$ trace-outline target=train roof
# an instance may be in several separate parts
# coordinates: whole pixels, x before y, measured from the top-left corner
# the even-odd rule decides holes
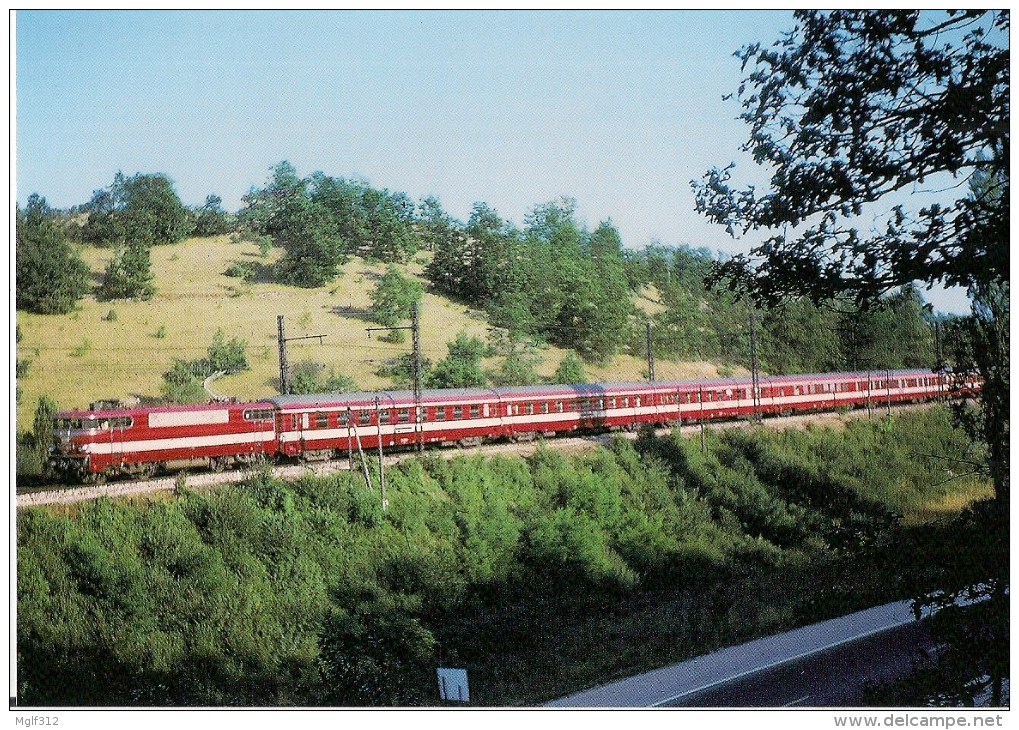
[[[565,397],[591,397],[629,392],[645,392],[664,389],[685,389],[701,387],[750,387],[751,375],[747,374],[738,377],[674,381],[601,383],[597,384],[516,386],[491,388],[429,389],[422,391],[422,400],[433,403],[469,403],[490,400],[493,396],[509,400],[560,396]],[[414,393],[409,390],[391,391],[343,393],[323,393],[304,395],[283,395],[246,403],[224,402],[194,405],[168,405],[107,408],[96,410],[79,409],[59,412],[57,418],[114,417],[130,414],[193,411],[276,406],[282,410],[297,410],[316,407],[373,406],[377,397],[390,404],[414,404]],[[849,378],[867,378],[925,376],[935,374],[933,370],[920,369],[898,370],[875,369],[851,372],[780,375],[762,375],[759,379],[762,384],[831,381]]]
[[[110,407],[92,410],[86,409],[78,409],[57,412],[56,416],[62,418],[109,418],[119,416],[158,413],[200,412],[213,410],[234,409],[245,409],[271,406],[270,402],[266,400],[251,402],[218,402],[188,405],[172,404],[164,404],[147,406],[141,405],[112,408]]]

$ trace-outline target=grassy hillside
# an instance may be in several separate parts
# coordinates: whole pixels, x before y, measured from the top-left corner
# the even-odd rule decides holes
[[[322,345],[316,339],[290,344],[290,361],[314,360],[350,377],[363,389],[387,388],[391,383],[374,375],[381,362],[409,350],[409,336],[405,344],[390,344],[367,336],[369,295],[384,267],[356,259],[344,266],[342,276],[325,288],[303,289],[268,283],[249,284],[224,274],[233,262],[270,264],[277,252],[264,260],[253,243],[233,243],[225,237],[188,239],[177,245],[153,247],[151,256],[157,294],[151,301],[98,302],[88,298],[70,315],[39,315],[17,312],[23,337],[17,357],[31,361],[27,377],[18,380],[23,393],[17,411],[19,431],[29,429],[36,402],[45,393],[62,408],[85,407],[93,400],[158,395],[162,376],[173,360],[203,357],[216,330],[248,341],[249,371],[217,381],[215,392],[249,400],[277,393],[276,316],[285,314],[288,336],[326,334]],[[484,339],[488,328],[484,314],[441,296],[426,292],[422,306],[422,342],[424,355],[436,362],[447,354],[446,344],[462,330]],[[642,359],[619,355],[608,367],[588,367],[593,380],[639,380],[645,366]],[[657,377],[664,379],[716,375],[712,363],[657,363]],[[87,247],[82,253],[98,279],[114,251]],[[551,346],[542,352],[541,374],[550,376],[566,352]],[[655,309],[653,290],[637,298],[638,306]],[[419,279],[423,267],[420,259],[406,268]]]

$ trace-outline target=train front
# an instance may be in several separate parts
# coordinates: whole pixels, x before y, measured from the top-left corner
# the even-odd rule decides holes
[[[54,433],[48,465],[52,472],[64,478],[81,480],[90,475],[93,471],[90,457],[93,445],[101,433],[108,430],[107,419],[90,412],[64,412],[56,414],[54,421]]]

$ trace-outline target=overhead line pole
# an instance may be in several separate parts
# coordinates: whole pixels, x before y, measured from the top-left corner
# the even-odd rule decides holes
[[[655,362],[652,341],[652,325],[649,318],[646,322],[646,338],[647,356],[649,380],[653,384],[656,380],[655,367]]]
[[[318,339],[321,345],[323,338],[327,335],[321,334],[287,338],[285,335],[284,315],[277,315],[278,335],[278,341],[280,372],[280,391],[282,395],[286,395],[290,394],[289,370],[286,342],[310,339]]]
[[[761,410],[759,366],[757,354],[757,348],[754,310],[751,309],[749,317],[750,331],[751,360],[752,380],[752,392],[755,420],[758,424],[762,422]]]
[[[416,302],[412,314],[412,322],[411,326],[373,327],[366,328],[369,338],[374,331],[385,331],[408,330],[412,331],[413,359],[413,375],[414,379],[413,388],[415,407],[415,421],[414,426],[416,447],[419,452],[423,451],[422,409],[421,405],[422,393],[422,375],[420,329],[420,302]]]

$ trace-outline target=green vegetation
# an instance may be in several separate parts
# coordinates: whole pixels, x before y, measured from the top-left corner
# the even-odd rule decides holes
[[[65,314],[71,311],[88,290],[89,269],[67,240],[63,227],[56,221],[44,198],[34,194],[29,197],[24,211],[19,207],[16,213],[16,308],[43,314]]]
[[[416,281],[403,275],[396,267],[389,265],[384,275],[380,278],[371,294],[370,314],[375,322],[384,326],[393,327],[411,318],[415,307],[419,304],[423,294],[423,287]],[[402,330],[394,330],[391,334],[398,335],[388,341],[402,342],[404,338]]]
[[[918,592],[950,571],[954,580],[979,579],[981,554],[959,548],[973,537],[974,522],[943,520],[914,529],[903,523],[961,488],[973,498],[988,495],[987,484],[969,478],[945,482],[943,461],[916,458],[917,450],[963,459],[968,443],[942,409],[878,421],[855,421],[844,431],[710,433],[707,453],[678,435],[615,441],[610,448],[571,458],[544,448],[529,458],[427,457],[387,469],[389,509],[355,472],[285,484],[262,473],[241,485],[197,493],[180,484],[177,496],[146,503],[98,501],[70,510],[24,509],[18,522],[19,699],[43,705],[407,705],[436,703],[433,671],[440,661],[469,668],[474,705],[533,704],[577,689],[760,635]]]
[[[167,402],[186,404],[201,403],[207,401],[209,396],[204,389],[203,384],[204,380],[215,373],[234,374],[249,368],[247,357],[247,343],[237,338],[227,340],[222,330],[217,330],[207,351],[207,357],[189,361],[175,359],[170,370],[163,374],[162,398]],[[165,334],[165,329],[161,327],[157,334],[161,331]]]
[[[118,171],[110,187],[95,191],[91,200],[83,208],[88,215],[81,232],[82,240],[99,246],[112,247],[129,247],[133,244],[147,246],[177,243],[185,238],[194,228],[194,222],[178,196],[169,177],[162,173],[150,174],[139,173],[129,178]]]
[[[351,392],[357,390],[357,385],[351,378],[328,368],[323,364],[310,361],[301,361],[292,366],[289,379],[290,394],[333,393]]]

